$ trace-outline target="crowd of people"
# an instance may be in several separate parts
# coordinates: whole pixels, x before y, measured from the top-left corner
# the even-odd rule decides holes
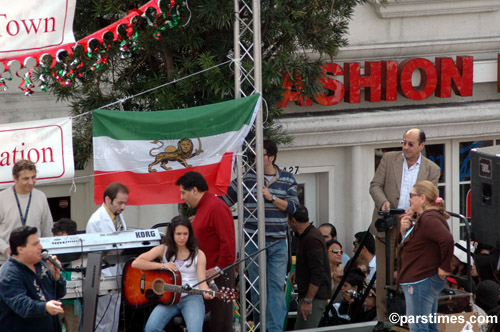
[[[369,231],[359,231],[353,236],[353,255],[347,253],[337,238],[337,231],[333,223],[323,223],[316,227],[304,205],[299,204],[294,176],[276,165],[278,150],[275,142],[266,139],[263,144],[264,184],[266,245],[272,245],[266,251],[266,278],[263,283],[267,288],[266,331],[283,331],[288,312],[284,285],[288,277],[298,296],[294,330],[377,320],[375,331],[386,330],[388,311],[386,286],[395,285],[395,290],[402,289],[406,305],[406,315],[429,315],[438,312],[438,297],[444,287],[476,293],[476,300],[472,305],[462,298],[439,308],[441,312],[475,311],[480,315],[498,314],[499,282],[497,249],[486,245],[476,245],[470,273],[477,287],[471,288],[467,282],[467,250],[465,241],[454,242],[448,226],[444,200],[439,195],[437,184],[440,174],[439,167],[422,155],[426,140],[425,133],[417,128],[404,132],[401,152],[385,153],[370,184],[370,193],[375,203],[375,211]],[[175,315],[183,315],[188,331],[233,331],[234,305],[213,298],[218,289],[235,287],[234,268],[218,273],[236,260],[236,242],[233,216],[229,207],[237,202],[237,182],[232,183],[226,196],[218,197],[209,192],[207,182],[199,172],[187,171],[176,181],[180,195],[185,204],[195,212],[192,216],[178,216],[172,219],[162,243],[137,257],[131,265],[133,269],[181,272],[182,284],[201,290],[201,294],[183,294],[178,302],[172,305],[158,304],[151,313],[145,325],[145,331],[162,331]],[[60,331],[63,323],[67,332],[79,331],[81,327],[81,307],[78,299],[59,301],[65,294],[65,281],[79,276],[64,273],[56,266],[60,263],[54,255],[47,261],[43,260],[39,237],[71,235],[76,233],[76,223],[68,218],[53,223],[45,195],[34,187],[36,180],[36,166],[31,162],[23,159],[13,167],[14,185],[0,192],[0,252],[7,260],[0,269],[0,324],[14,331],[24,331],[35,325],[39,331]],[[104,192],[102,205],[90,218],[86,227],[86,233],[115,232],[126,231],[127,227],[123,213],[128,200],[129,189],[121,183],[111,183]],[[248,171],[242,179],[251,192],[245,194],[245,229],[246,256],[257,252],[257,203],[256,174]],[[95,324],[95,331],[117,332],[120,324],[121,296],[119,292],[98,297]],[[255,306],[259,303],[259,268],[254,260],[248,262],[248,280],[253,286],[251,297]],[[438,331],[433,323],[409,323],[410,331]],[[123,263],[102,270],[102,276],[115,277],[122,275]],[[380,210],[387,216],[394,212],[394,224],[378,223]],[[288,275],[290,250],[296,257],[295,269]],[[255,309],[251,316],[252,324],[258,327],[260,318]],[[205,312],[210,312],[210,319],[206,320]]]

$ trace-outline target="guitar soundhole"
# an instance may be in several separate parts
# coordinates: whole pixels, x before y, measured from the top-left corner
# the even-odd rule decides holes
[[[145,293],[145,298],[149,301],[158,301],[161,297],[161,295],[155,294],[153,290],[149,289],[147,289]]]
[[[160,295],[162,295],[164,292],[164,281],[161,279],[155,279],[152,284],[152,288],[155,294]]]

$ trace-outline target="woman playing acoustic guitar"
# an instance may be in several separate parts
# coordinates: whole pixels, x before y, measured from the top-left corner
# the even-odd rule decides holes
[[[157,246],[137,257],[132,263],[132,267],[141,270],[163,270],[180,271],[183,285],[188,284],[191,286],[206,278],[206,256],[198,247],[198,242],[194,235],[190,221],[186,217],[178,216],[173,218],[167,229],[166,235],[164,239],[164,244]],[[150,315],[145,327],[145,331],[163,331],[168,322],[176,315],[182,312],[188,332],[201,332],[202,330],[205,312],[205,308],[203,299],[201,295],[189,294],[183,294],[179,303],[171,305],[158,304]],[[198,287],[203,290],[210,290],[206,282],[202,282]],[[206,299],[213,299],[213,295],[208,292],[204,292],[202,296]],[[162,262],[154,262],[159,258]]]

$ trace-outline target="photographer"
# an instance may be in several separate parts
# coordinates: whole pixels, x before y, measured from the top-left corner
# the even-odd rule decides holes
[[[368,294],[365,299],[363,303],[363,308],[361,313],[360,314],[359,321],[363,322],[368,321],[376,320],[376,289],[377,288],[373,287],[368,291]]]
[[[342,292],[343,298],[341,302],[333,305],[334,310],[331,312],[337,317],[332,317],[331,322],[335,325],[339,325],[358,322],[361,321],[355,314],[360,312],[360,307],[362,306],[361,299],[362,293],[364,289],[364,284],[365,274],[358,268],[353,268],[347,276],[342,288]]]

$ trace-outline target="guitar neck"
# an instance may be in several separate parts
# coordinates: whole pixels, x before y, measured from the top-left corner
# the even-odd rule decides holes
[[[209,290],[204,290],[198,289],[192,288],[194,289],[187,290],[181,286],[174,285],[170,284],[164,284],[164,289],[165,291],[174,292],[178,292],[185,293],[189,294],[202,295],[205,293],[213,293],[214,296],[216,296],[218,292],[213,291]]]

